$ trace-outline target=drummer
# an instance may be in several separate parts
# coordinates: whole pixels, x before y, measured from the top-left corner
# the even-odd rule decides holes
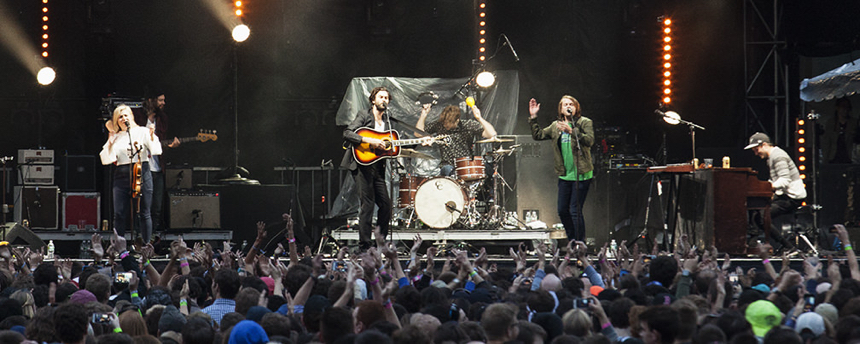
[[[438,120],[425,126],[426,119],[432,104],[424,104],[419,118],[416,127],[432,135],[449,135],[451,143],[447,145],[439,145],[441,153],[440,171],[442,176],[452,176],[454,172],[455,161],[457,158],[472,157],[472,148],[475,136],[480,135],[484,138],[491,138],[497,135],[493,126],[481,116],[480,110],[471,102],[467,102],[470,106],[474,119],[461,120],[461,111],[458,106],[450,105],[443,109]],[[415,133],[419,137],[423,135]]]

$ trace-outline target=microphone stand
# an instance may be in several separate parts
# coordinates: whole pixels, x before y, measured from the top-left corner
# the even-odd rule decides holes
[[[666,119],[670,119],[673,121],[677,121],[677,123],[672,123],[668,121],[666,123],[675,124],[684,124],[688,126],[690,132],[692,148],[692,158],[694,162],[696,158],[695,129],[705,130],[705,128],[692,122],[681,119],[676,113],[675,116],[670,116],[659,110],[654,111],[663,118],[665,122]],[[664,248],[669,249],[669,242],[668,238],[664,238],[663,243]],[[674,231],[677,231],[677,227],[675,222],[673,219],[673,231],[672,235],[674,238]],[[668,230],[664,227],[665,235],[668,236],[669,235]],[[696,169],[697,165],[692,167]],[[664,226],[666,227],[666,222],[664,222]],[[647,217],[646,222],[647,224]]]
[[[657,110],[660,112],[656,112],[664,118],[664,120],[668,118],[674,121],[678,121],[678,123],[672,123],[675,124],[684,124],[689,127],[692,143],[692,157],[695,158],[696,156],[695,131],[697,129],[701,130],[705,130],[705,128],[692,122],[684,120],[679,117],[671,117],[661,111]]]

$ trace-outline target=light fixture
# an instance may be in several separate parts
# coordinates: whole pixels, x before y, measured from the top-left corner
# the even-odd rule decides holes
[[[663,117],[663,120],[667,123],[672,125],[676,125],[681,123],[681,119],[679,114],[677,112],[673,111],[666,111]]]
[[[493,73],[487,71],[483,71],[477,75],[475,79],[478,85],[485,88],[489,87],[493,85],[495,81],[495,77]]]
[[[242,24],[238,24],[240,25],[235,26],[232,31],[232,35],[233,39],[237,42],[243,42],[249,38],[250,32],[250,28],[246,25]]]
[[[37,80],[39,84],[43,85],[47,85],[51,84],[54,80],[56,76],[55,71],[50,67],[42,67],[37,74]]]

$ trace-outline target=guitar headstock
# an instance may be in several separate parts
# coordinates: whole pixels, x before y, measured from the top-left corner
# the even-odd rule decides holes
[[[210,140],[215,141],[217,141],[217,130],[210,130],[200,129],[199,133],[197,135],[197,139],[201,142],[205,142]]]

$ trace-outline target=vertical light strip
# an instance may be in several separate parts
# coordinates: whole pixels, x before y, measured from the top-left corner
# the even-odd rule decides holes
[[[41,13],[42,17],[41,24],[42,22],[41,39],[41,56],[46,59],[49,55],[48,51],[49,43],[48,41],[49,37],[48,27],[49,21],[49,13],[48,0],[41,0],[42,4]]]
[[[487,17],[486,10],[486,4],[487,0],[480,0],[478,8],[478,38],[479,36],[478,45],[478,60],[482,62],[486,60],[486,32]]]
[[[233,2],[234,6],[234,13],[236,17],[242,17],[244,13],[244,5],[243,0],[236,0]]]
[[[802,180],[804,180],[804,187],[806,187],[805,180],[807,176],[807,163],[809,156],[807,138],[807,130],[805,126],[806,122],[802,119],[798,119],[796,123],[796,129],[795,133],[796,137],[798,162],[797,166]]]
[[[665,106],[672,102],[673,92],[673,84],[672,77],[673,73],[672,69],[673,65],[673,57],[672,46],[673,42],[672,31],[672,20],[667,17],[661,17],[662,32],[663,32],[660,46],[661,46],[660,52],[662,65],[662,82],[660,86],[661,92],[662,102]]]

